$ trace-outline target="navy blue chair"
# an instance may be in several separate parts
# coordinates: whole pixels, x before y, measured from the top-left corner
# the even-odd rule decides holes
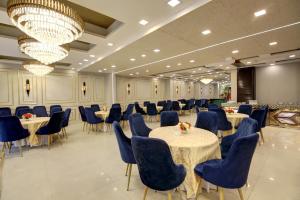
[[[15,112],[15,116],[18,116],[16,117],[21,118],[23,114],[30,113],[32,113],[32,111],[29,106],[18,106],[17,108],[16,106]]]
[[[198,107],[197,105],[195,106],[196,112],[197,113],[201,112],[200,111],[199,105]]]
[[[121,107],[112,107],[110,110],[109,114],[105,121],[105,123],[109,125],[110,128],[111,126],[114,121],[119,122],[121,121],[122,114],[121,113]]]
[[[239,126],[235,134],[230,135],[222,138],[221,145],[220,143],[221,149],[221,154],[223,159],[226,158],[230,148],[231,148],[232,144],[236,138],[247,136],[256,133],[257,127],[258,125],[256,120],[250,118],[246,118],[241,121]]]
[[[94,111],[95,112],[100,111],[101,110],[99,105],[97,104],[92,104],[91,107]]]
[[[86,125],[88,130],[88,134],[91,130],[93,130],[97,131],[98,129],[98,125],[104,122],[104,121],[101,117],[97,117],[95,114],[94,110],[91,108],[84,108],[86,119],[86,121],[87,125]]]
[[[259,132],[260,134],[260,136],[263,144],[265,142],[264,137],[262,131],[263,122],[265,117],[266,110],[262,109],[256,109],[258,110],[254,110],[250,116],[250,118],[251,118],[257,121],[257,128],[255,132]]]
[[[201,107],[202,106],[201,101],[201,99],[197,99],[199,100],[195,100],[195,106]]]
[[[10,108],[8,107],[1,107],[0,110],[0,117],[11,116],[12,116],[12,113]]]
[[[179,112],[181,109],[178,101],[173,101],[172,104],[172,110],[175,111]]]
[[[121,107],[120,103],[116,103],[112,104],[112,107],[110,108],[121,108]]]
[[[127,108],[122,114],[121,119],[123,123],[123,128],[125,124],[125,122],[129,120],[129,116],[133,113],[134,105],[135,104],[128,104]]]
[[[126,175],[127,176],[128,174],[127,190],[128,192],[129,188],[131,175],[132,169],[132,165],[137,163],[136,162],[133,153],[132,147],[131,144],[131,139],[128,138],[124,133],[118,122],[114,121],[112,125],[116,136],[122,160],[127,164]]]
[[[50,145],[52,141],[52,136],[55,134],[57,134],[59,139],[60,139],[60,135],[59,134],[62,128],[62,125],[64,117],[64,112],[62,111],[60,112],[54,112],[50,118],[48,124],[38,129],[36,133],[38,135],[47,135],[48,137],[48,150],[50,147]]]
[[[201,107],[209,108],[208,107],[208,100],[206,99],[200,99],[201,101]]]
[[[83,123],[83,131],[84,131],[87,124],[87,119],[85,114],[85,110],[83,106],[80,106],[78,107],[81,119]]]
[[[186,102],[184,106],[183,105],[182,110],[186,111],[190,111],[192,108],[193,104],[193,100],[186,100],[188,101],[184,101]]]
[[[217,135],[218,131],[218,117],[216,113],[214,112],[209,111],[207,112],[200,112],[197,114],[197,118],[196,122],[195,127],[198,128],[204,129],[209,131],[212,132]]]
[[[161,106],[164,107],[167,102],[165,101],[158,101],[157,106]]]
[[[252,111],[252,105],[247,104],[243,104],[239,106],[238,113],[247,114],[247,115],[251,115]]]
[[[172,199],[172,195],[170,191],[171,190],[181,185],[184,180],[186,176],[186,171],[183,165],[176,165],[173,160],[170,150],[167,144],[162,140],[153,138],[149,138],[134,136],[132,139],[132,147],[138,168],[141,180],[146,187],[144,194],[144,199],[146,199],[148,188],[159,191],[168,191],[168,199]]]
[[[69,121],[71,112],[71,109],[69,108],[67,108],[64,113],[64,117],[62,125],[62,132],[63,136],[66,136],[67,137],[66,127],[69,125]]]
[[[63,111],[61,105],[51,105],[50,108],[50,118],[55,112],[59,112]]]
[[[33,114],[34,114],[38,117],[48,117],[48,114],[45,106],[34,106],[33,109]]]
[[[139,136],[148,137],[150,132],[153,130],[151,129],[146,125],[142,115],[138,113],[136,113],[129,116],[129,122],[131,131],[133,136]]]
[[[218,130],[223,131],[227,131],[232,129],[232,125],[231,122],[229,122],[226,116],[226,114],[224,110],[219,108],[217,109],[208,109],[209,111],[216,112],[218,117]]]
[[[148,104],[147,105],[147,114],[150,120],[151,119],[152,121],[152,118],[157,118],[158,111],[157,110],[155,103],[150,103]]]
[[[141,114],[142,115],[146,115],[147,113],[142,109],[144,108],[141,108],[138,102],[135,102],[134,106],[135,104],[135,108],[136,112]]]
[[[258,139],[258,134],[254,134],[238,138],[233,142],[232,146],[229,151],[228,156],[224,159],[215,159],[204,162],[197,165],[194,170],[197,175],[201,178],[200,180],[199,189],[201,186],[201,180],[203,179],[215,185],[219,186],[220,200],[224,200],[223,188],[234,189],[238,189],[241,200],[243,200],[243,194],[241,188],[246,184],[251,163]]]
[[[218,105],[211,103],[207,105],[207,108],[210,109],[218,109],[219,108]]]
[[[6,150],[4,149],[6,148],[10,149],[11,147],[11,142],[27,138],[30,135],[27,129],[24,129],[18,117],[14,116],[7,116],[3,117],[0,117],[0,142],[4,142],[3,143],[2,151]],[[22,148],[20,145],[19,148],[21,156],[22,156]]]
[[[172,109],[172,103],[170,102],[165,102],[163,105],[162,111],[161,109],[159,113],[161,113],[165,111],[171,111]]]
[[[267,118],[269,111],[269,106],[267,105],[263,106],[260,108],[263,110],[265,110],[265,114],[264,119],[262,125],[262,127],[263,129],[266,125]]]
[[[150,104],[150,101],[144,101],[143,105],[145,106],[143,107],[147,107],[148,104]]]
[[[161,120],[161,124],[160,122],[161,127],[168,126],[174,126],[178,124],[179,122],[179,117],[177,112],[175,111],[165,111],[160,114]]]

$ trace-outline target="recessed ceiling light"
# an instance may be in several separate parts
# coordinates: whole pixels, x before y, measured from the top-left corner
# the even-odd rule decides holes
[[[272,63],[271,62],[270,66],[274,66],[276,64]]]
[[[166,68],[170,68],[172,66],[168,65],[167,64]]]
[[[149,23],[148,22],[148,21],[143,19],[139,21],[139,25],[140,24],[144,26]]]
[[[82,65],[81,61],[80,63],[77,64]]]
[[[105,68],[102,70],[106,71],[108,69]]]
[[[161,74],[160,73],[160,77],[163,77],[165,75]]]
[[[88,62],[88,59],[84,59],[83,61]]]
[[[232,53],[235,54],[239,53],[239,50],[233,50]]]
[[[147,56],[144,54],[142,54],[141,57],[143,57],[143,58]]]
[[[195,62],[195,60],[191,60],[188,62],[193,63]]]
[[[73,70],[75,70],[75,68],[70,68]]]
[[[133,74],[131,73],[128,75],[133,76]]]
[[[223,67],[223,65],[221,64],[218,66]]]
[[[98,72],[102,72],[102,70],[98,70]]]
[[[112,65],[111,68],[116,68],[116,65]]]
[[[203,35],[207,35],[211,33],[212,32],[208,29],[203,31],[202,32]]]
[[[139,72],[134,73],[137,75],[139,75]]]
[[[226,69],[229,69],[230,67],[231,66],[227,66]]]
[[[251,64],[250,60],[249,62],[248,60],[247,64]]]
[[[94,55],[88,55],[92,58],[94,58],[96,56]]]
[[[177,63],[177,66],[181,66],[182,64],[181,63]]]
[[[270,42],[269,45],[272,46],[277,45],[277,42]]]
[[[147,68],[146,72],[148,73],[149,71]]]
[[[156,53],[160,52],[160,49],[154,49],[153,51]]]
[[[289,58],[293,58],[297,55],[292,54],[294,55],[290,55]]]
[[[130,61],[135,61],[136,59],[135,58],[131,58]]]
[[[169,3],[168,4],[172,7],[174,7],[181,3],[179,0],[171,0],[167,2]]]
[[[202,70],[202,68],[197,69],[200,70]]]
[[[264,9],[259,11],[258,11],[253,14],[257,17],[258,17],[266,14],[266,10]]]
[[[113,46],[115,44],[111,43],[107,43],[108,46]]]
[[[196,71],[192,71],[192,73],[196,73]]]

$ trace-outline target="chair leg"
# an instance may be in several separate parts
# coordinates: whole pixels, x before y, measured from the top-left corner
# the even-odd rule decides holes
[[[196,199],[197,199],[201,190],[202,182],[202,178],[201,177],[197,177],[199,178],[199,181],[196,193]]]
[[[172,200],[172,195],[171,191],[168,191],[168,200]]]
[[[48,150],[50,150],[51,137],[52,136],[48,135]]]
[[[224,191],[222,190],[225,190],[221,187],[219,187],[219,200],[224,200]]]
[[[262,143],[266,142],[264,140],[264,138],[262,130],[260,130],[260,134],[262,142]]]
[[[129,188],[131,176],[132,168],[132,164],[129,164],[129,169],[128,180],[127,187],[127,191],[129,191]]]
[[[243,188],[239,188],[238,190],[240,198],[240,200],[244,200],[242,189]]]
[[[19,148],[19,152],[21,157],[23,157],[22,147],[20,143],[18,147]]]
[[[148,187],[145,187],[143,198],[143,200],[146,200],[147,193],[148,191]]]
[[[129,164],[127,164],[125,176],[129,175],[128,174]]]

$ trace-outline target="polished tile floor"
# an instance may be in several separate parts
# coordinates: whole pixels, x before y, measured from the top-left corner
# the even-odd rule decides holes
[[[125,174],[126,165],[121,161],[117,144],[114,134],[110,132],[104,133],[91,133],[88,135],[82,132],[81,123],[74,122],[66,129],[69,134],[69,138],[61,143],[53,144],[50,150],[40,147],[24,150],[23,157],[19,157],[17,153],[7,157],[4,164],[3,173],[2,200],[93,200],[141,200],[144,187],[140,180],[136,166],[133,169],[130,191],[126,191],[126,186],[127,178]],[[266,127],[264,131],[266,142],[264,145],[257,147],[253,160],[249,177],[249,181],[250,187],[244,188],[245,199],[252,200],[300,200],[300,130],[278,128],[276,127]],[[156,200],[167,199],[166,193],[150,191],[147,200]],[[208,200],[218,200],[218,194],[212,190],[208,193],[204,192],[199,199]],[[225,200],[238,200],[239,198],[236,190],[225,190]],[[191,114],[193,115],[181,117],[181,121],[195,122],[195,114]],[[183,194],[179,192],[173,192],[173,199],[177,200],[181,199],[185,199]],[[153,122],[147,124],[152,128],[158,127],[159,123]],[[127,127],[126,134],[131,135]]]

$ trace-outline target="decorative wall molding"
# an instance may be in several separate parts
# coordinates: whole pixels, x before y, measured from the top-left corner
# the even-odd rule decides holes
[[[38,104],[38,96],[37,81],[37,77],[32,74],[25,71],[19,71],[18,74],[19,86],[18,88],[19,104],[24,105],[34,105]],[[28,88],[28,94],[27,91],[26,91]],[[28,84],[26,83],[27,81],[28,83]]]

